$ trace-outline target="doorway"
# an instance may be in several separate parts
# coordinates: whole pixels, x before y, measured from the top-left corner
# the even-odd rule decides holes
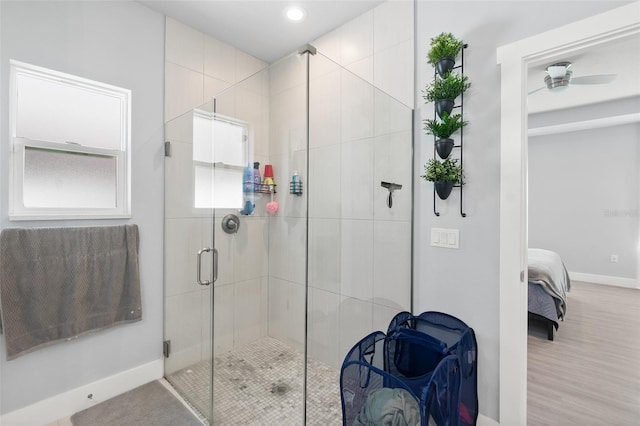
[[[497,49],[498,62],[501,66],[501,142],[500,251],[500,424],[526,424],[526,384],[527,364],[526,360],[527,312],[526,286],[522,285],[526,277],[527,263],[527,135],[526,84],[527,68],[531,65],[544,62],[556,54],[575,52],[591,46],[640,33],[640,3],[634,3]]]

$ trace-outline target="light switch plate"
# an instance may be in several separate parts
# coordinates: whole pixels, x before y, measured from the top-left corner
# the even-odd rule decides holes
[[[431,228],[431,246],[437,247],[452,248],[456,249],[459,248],[459,229]]]

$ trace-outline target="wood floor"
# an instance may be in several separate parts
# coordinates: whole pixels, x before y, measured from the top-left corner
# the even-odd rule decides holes
[[[545,340],[545,334],[528,336],[528,426],[534,426],[583,426],[598,425],[617,426],[640,425],[640,290],[622,288],[575,282],[568,296],[567,319],[560,324],[555,341]]]

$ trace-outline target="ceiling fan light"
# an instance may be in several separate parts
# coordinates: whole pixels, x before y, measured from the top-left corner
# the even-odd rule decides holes
[[[544,81],[547,87],[551,91],[561,91],[567,87],[571,81],[572,71],[565,68],[565,73],[561,77],[557,78],[553,78],[549,75],[545,76]]]
[[[549,76],[553,79],[562,78],[565,74],[567,70],[565,66],[564,66],[553,65],[546,68],[547,72]]]

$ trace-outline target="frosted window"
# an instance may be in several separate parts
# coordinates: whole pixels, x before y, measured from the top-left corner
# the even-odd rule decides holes
[[[214,162],[213,153],[213,128],[212,124],[213,120],[211,117],[203,117],[194,112],[193,129],[193,160],[203,162],[212,163]]]
[[[130,178],[131,90],[16,61],[10,59],[10,90],[11,170],[12,176],[9,192],[9,215],[11,220],[107,218],[121,218],[130,216]]]
[[[195,165],[195,208],[241,208],[243,203],[242,183],[243,171],[232,168],[218,167],[212,168],[207,166]]]
[[[214,162],[221,162],[228,165],[242,166],[246,165],[245,160],[244,147],[245,129],[238,125],[223,121],[216,120],[214,123]]]
[[[210,117],[203,117],[197,113],[194,115],[193,132],[193,157],[194,161],[213,163],[223,163],[227,165],[246,166],[246,128],[240,124]]]
[[[193,121],[193,145],[195,204],[195,208],[241,208],[243,204],[243,195],[242,188],[243,170],[248,161],[247,148],[247,128],[244,123],[236,122],[229,118],[222,118],[209,113],[195,111]]]
[[[123,127],[123,103],[120,98],[89,88],[68,84],[31,75],[18,73],[16,77],[18,95],[16,114],[16,136],[34,140],[64,143],[68,141],[84,146],[107,149],[122,149],[123,145],[122,131]]]
[[[115,208],[117,203],[117,189],[116,185],[117,159],[113,157],[26,147],[25,152],[24,184],[23,192],[25,208],[89,208],[96,209]]]

